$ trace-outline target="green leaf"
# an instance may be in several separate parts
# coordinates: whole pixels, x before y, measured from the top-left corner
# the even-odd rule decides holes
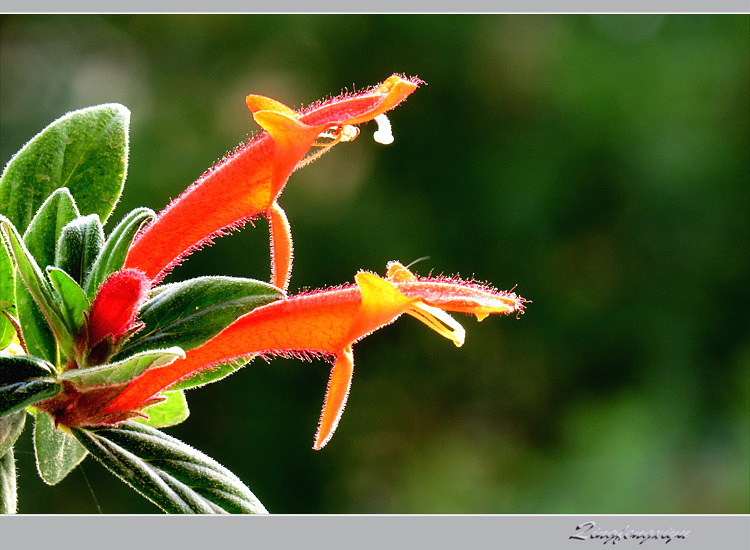
[[[135,236],[141,227],[155,218],[155,213],[150,208],[137,208],[126,215],[108,237],[99,255],[92,266],[83,286],[89,299],[93,299],[100,285],[110,274],[121,269],[124,265],[128,250]]]
[[[25,355],[0,355],[0,385],[2,385],[29,380],[34,378],[49,377],[53,376],[55,372],[53,365],[46,361],[36,357]]]
[[[224,378],[235,372],[250,362],[251,358],[237,358],[234,361],[220,364],[203,371],[198,372],[170,387],[170,391],[191,389],[215,382]]]
[[[18,269],[26,288],[33,298],[62,348],[69,354],[72,347],[72,337],[55,302],[51,285],[46,280],[34,259],[20,238],[15,228],[7,220],[0,216],[0,224],[7,238]],[[23,315],[33,315],[33,309],[28,308],[28,301],[22,290],[19,294],[19,289],[24,289],[23,285],[18,285],[16,294],[19,316],[24,332],[24,336],[26,340],[26,324]],[[45,358],[51,361],[56,359],[47,355],[51,350],[45,349]],[[32,330],[38,322],[30,319],[29,324]]]
[[[48,267],[47,272],[53,286],[57,292],[58,303],[60,304],[63,318],[67,325],[69,333],[74,336],[78,336],[82,330],[86,321],[84,313],[88,313],[90,304],[85,294],[77,282],[64,271],[58,268],[52,267]]]
[[[18,318],[28,353],[44,358],[53,363],[57,363],[57,344],[54,335],[28,289],[22,283],[16,287],[16,295]]]
[[[69,370],[59,376],[60,379],[86,386],[113,385],[125,383],[139,376],[148,369],[167,365],[179,358],[185,358],[185,352],[177,346],[161,350],[151,350],[137,354],[122,361],[90,368]]]
[[[7,348],[11,343],[15,334],[15,328],[12,324],[4,314],[0,313],[0,350]]]
[[[86,430],[73,428],[72,432],[94,457],[124,482],[168,513],[267,513],[264,507],[247,487],[232,473],[214,460],[184,443],[153,428],[132,421],[115,428],[105,428]]]
[[[65,227],[79,216],[78,209],[68,189],[63,187],[50,195],[35,215],[23,234],[23,241],[32,256],[41,267],[55,265],[56,247]]]
[[[62,384],[54,379],[50,378],[39,378],[0,386],[0,417],[21,410],[27,406],[55,396],[61,392],[63,388]]]
[[[91,215],[75,219],[64,227],[57,246],[54,264],[70,275],[78,284],[82,284],[85,274],[91,267],[94,261],[101,251],[104,241],[104,234],[101,223],[97,214]]]
[[[0,178],[0,213],[5,215],[23,232],[31,220],[33,214],[53,191],[62,187],[69,188],[83,215],[97,213],[104,222],[111,212],[119,198],[126,174],[128,149],[129,110],[120,104],[107,104],[72,112],[52,123],[21,149],[9,162]]]
[[[65,187],[57,190],[48,197],[27,227],[23,242],[32,258],[43,266],[53,265],[56,247],[64,227],[78,216],[78,210],[70,193]],[[17,281],[15,298],[17,303],[18,317],[29,353],[42,357],[53,362],[57,362],[57,343],[52,329],[42,310],[37,307],[32,291],[21,282]]]
[[[24,410],[6,416],[0,417],[0,458],[4,456],[8,451],[12,449],[16,441],[24,429],[27,412]]]
[[[37,468],[41,478],[49,485],[55,485],[61,481],[85,458],[87,451],[73,436],[56,428],[52,417],[45,413],[38,412],[35,417],[34,443],[37,462]]]
[[[50,376],[55,372],[53,366],[44,360],[29,356],[0,355],[0,417],[14,413],[29,405],[53,397],[62,391],[62,384]]]
[[[16,476],[14,453],[12,447],[4,454],[0,456],[0,514],[15,514],[17,506],[17,499]]]
[[[255,280],[229,277],[203,277],[159,287],[159,292],[142,306],[139,313],[139,320],[146,325],[134,338],[125,344],[116,357],[120,358],[142,350],[178,346],[185,350],[192,349],[202,344],[220,332],[240,316],[260,306],[274,301],[283,296],[282,292],[272,285]]]
[[[185,396],[182,391],[170,391],[162,394],[167,400],[146,408],[143,412],[148,415],[149,419],[135,418],[134,421],[155,428],[162,428],[176,425],[186,420],[189,416],[189,410]]]
[[[15,286],[14,267],[12,263],[10,253],[6,248],[4,240],[0,238],[0,311],[9,309],[15,305]]]

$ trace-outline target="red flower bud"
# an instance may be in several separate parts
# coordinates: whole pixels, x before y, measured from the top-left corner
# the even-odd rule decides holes
[[[89,347],[92,347],[105,338],[110,335],[115,342],[132,326],[140,306],[146,299],[150,286],[150,282],[143,272],[137,269],[124,269],[111,275],[100,287],[91,307],[89,318]]]

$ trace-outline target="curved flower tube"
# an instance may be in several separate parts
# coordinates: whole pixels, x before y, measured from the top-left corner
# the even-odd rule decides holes
[[[259,354],[323,354],[335,359],[313,448],[320,449],[330,440],[339,422],[347,400],[353,372],[352,345],[375,330],[392,322],[403,313],[411,314],[460,347],[463,343],[465,330],[446,311],[475,314],[480,320],[492,313],[523,313],[525,300],[511,292],[498,291],[487,286],[458,279],[436,278],[418,278],[400,263],[389,263],[387,279],[368,272],[361,272],[356,275],[356,284],[289,297],[256,309],[240,318],[208,342],[186,353],[186,357],[163,367],[150,370],[133,382],[103,410],[105,414],[138,409],[159,393],[185,377],[234,358]]]
[[[272,99],[257,95],[247,95],[246,102],[255,120],[265,130],[260,136],[239,147],[201,177],[159,214],[155,220],[139,234],[129,251],[124,268],[141,269],[151,281],[158,281],[187,254],[211,242],[212,238],[240,225],[259,214],[266,216],[270,224],[272,256],[272,282],[283,290],[287,288],[292,258],[292,240],[286,216],[276,201],[293,171],[310,162],[339,142],[352,140],[358,133],[356,125],[378,118],[401,102],[423,82],[416,78],[407,79],[394,74],[378,86],[356,94],[345,94],[298,112]],[[316,152],[306,157],[312,146]]]

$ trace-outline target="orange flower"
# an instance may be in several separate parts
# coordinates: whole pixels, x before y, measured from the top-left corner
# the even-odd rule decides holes
[[[492,313],[523,313],[525,300],[510,292],[500,292],[486,286],[457,279],[435,278],[418,278],[398,262],[389,263],[387,279],[368,272],[361,272],[356,275],[356,284],[318,292],[296,295],[256,309],[240,318],[215,337],[199,347],[187,352],[186,357],[163,367],[150,370],[136,380],[104,409],[104,414],[137,409],[157,394],[185,377],[214,365],[239,357],[259,354],[313,353],[331,356],[334,360],[314,448],[319,450],[330,440],[342,415],[349,391],[353,372],[352,344],[407,312],[459,346],[464,342],[464,329],[446,311],[475,314],[480,320]]]
[[[292,172],[316,158],[340,141],[351,141],[359,133],[355,126],[374,119],[383,120],[384,114],[410,95],[421,82],[418,78],[406,79],[394,74],[378,86],[357,94],[343,95],[298,112],[270,98],[256,95],[247,95],[246,102],[256,121],[265,131],[259,137],[240,147],[211,169],[159,214],[154,222],[139,234],[128,253],[125,267],[139,269],[156,282],[184,256],[222,234],[259,214],[265,215],[270,221],[273,283],[281,289],[286,289],[291,268],[292,243],[288,220],[276,201]],[[306,157],[311,147],[316,150]]]

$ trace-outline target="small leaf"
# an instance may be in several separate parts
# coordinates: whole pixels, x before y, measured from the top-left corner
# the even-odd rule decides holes
[[[7,348],[11,343],[16,333],[15,328],[13,325],[4,314],[0,313],[0,350]],[[15,308],[6,311],[13,312]]]
[[[0,454],[0,514],[15,514],[17,506],[17,499],[16,476],[14,453],[12,447],[4,454]]]
[[[77,282],[64,271],[58,268],[52,267],[48,267],[47,272],[53,286],[57,292],[58,303],[60,304],[63,318],[67,325],[69,333],[75,336],[79,335],[83,328],[85,323],[84,313],[88,313],[90,304],[85,294]]]
[[[146,408],[143,412],[148,415],[149,419],[135,418],[134,421],[155,428],[162,428],[176,425],[186,420],[189,416],[189,410],[185,396],[182,391],[170,391],[162,394],[167,400]]]
[[[148,208],[137,208],[126,215],[109,236],[89,272],[85,280],[83,287],[89,299],[93,299],[100,285],[110,274],[120,270],[124,265],[128,250],[135,236],[141,227],[155,218],[155,212]]]
[[[281,298],[284,294],[272,285],[255,280],[229,277],[202,277],[159,287],[158,292],[140,308],[139,320],[146,325],[135,337],[125,344],[116,357],[120,358],[141,350],[178,346],[185,350],[192,349],[202,344],[220,332],[240,316],[256,308]]]
[[[61,380],[69,381],[83,386],[114,385],[128,382],[139,376],[148,369],[167,365],[179,358],[185,358],[185,352],[177,346],[162,350],[151,350],[137,354],[122,361],[91,368],[69,370],[59,376]]]
[[[33,297],[25,285],[19,284],[16,288],[16,295],[18,318],[28,353],[44,358],[53,363],[57,363],[57,344],[53,333],[46,321],[44,316],[38,307]]]
[[[23,242],[29,255],[44,266],[53,264],[58,240],[64,227],[78,216],[78,210],[70,193],[65,187],[57,190],[46,199],[27,227]],[[43,357],[52,362],[57,362],[57,343],[52,329],[42,310],[36,305],[33,294],[21,279],[16,281],[15,296],[18,318],[29,353]],[[13,252],[12,243],[8,242],[8,251]]]
[[[63,320],[62,315],[55,303],[54,296],[51,285],[46,280],[34,259],[20,238],[15,228],[7,220],[0,216],[0,224],[10,244],[10,248],[16,262],[17,267],[26,287],[41,311],[60,345],[69,354],[72,347],[72,338]],[[26,311],[22,306],[23,295],[17,291],[23,286],[18,284],[16,297],[19,310],[19,318]],[[20,318],[23,327],[24,319]],[[45,357],[52,360],[53,358]]]
[[[55,428],[54,421],[47,413],[38,412],[35,418],[34,443],[37,461],[37,468],[41,478],[49,485],[55,485],[64,479],[85,457],[87,453],[86,449],[78,442],[76,438],[67,433]]]
[[[24,429],[27,411],[19,411],[12,414],[0,417],[0,458],[4,456],[8,451],[12,449],[16,441]]]
[[[7,250],[3,239],[0,239],[0,311],[9,309],[15,305],[15,286],[14,267],[11,260],[10,252]]]
[[[124,482],[168,513],[267,513],[264,507],[247,487],[232,473],[214,460],[184,443],[153,428],[132,421],[115,428],[85,429],[72,428],[72,432],[94,457]]]
[[[9,162],[0,178],[0,213],[4,214],[23,232],[31,220],[32,215],[52,192],[61,187],[69,187],[83,215],[97,213],[104,222],[119,199],[127,169],[129,112],[124,106],[117,104],[107,104],[72,112],[52,123],[21,149]]]
[[[104,235],[101,223],[97,214],[91,215],[75,219],[64,227],[57,246],[54,265],[66,272],[76,283],[81,284],[86,273],[91,267],[95,259],[101,251],[104,241]]]
[[[220,380],[232,374],[250,362],[251,358],[237,358],[234,361],[220,364],[203,371],[198,372],[170,387],[170,391],[183,390],[195,388]]]
[[[41,267],[54,265],[57,245],[65,227],[79,216],[78,209],[68,188],[61,188],[52,193],[37,212],[23,234],[23,241],[31,255]]]

